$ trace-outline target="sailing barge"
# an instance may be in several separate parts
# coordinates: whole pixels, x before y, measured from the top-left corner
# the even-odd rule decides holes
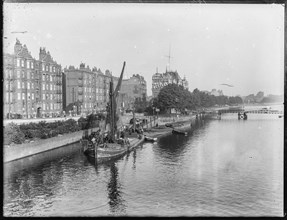
[[[117,99],[121,85],[125,66],[125,62],[124,62],[121,74],[117,85],[114,91],[113,87],[113,79],[110,83],[109,100],[109,110],[107,114],[107,117],[109,125],[109,129],[108,133],[99,133],[92,139],[83,139],[81,140],[84,152],[86,156],[96,159],[98,161],[105,161],[121,157],[122,156],[131,150],[144,141],[144,137],[142,135],[136,138],[132,138],[128,139],[123,137],[120,139],[115,138],[117,130],[116,121]]]

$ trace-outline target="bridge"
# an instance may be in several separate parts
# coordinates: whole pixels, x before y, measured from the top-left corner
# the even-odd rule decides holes
[[[249,117],[246,116],[249,114],[274,114],[278,115],[279,118],[282,118],[284,113],[283,111],[271,109],[264,108],[262,109],[244,109],[244,107],[234,107],[232,108],[225,108],[214,110],[205,111],[204,113],[207,117],[215,119],[221,119],[221,115],[224,114],[230,113],[237,114],[239,120],[241,119],[245,120]]]
[[[242,109],[222,109],[217,111],[217,112],[222,114],[227,113],[236,113],[236,114],[244,112],[250,114],[283,114],[283,111],[267,109],[253,110],[245,110],[241,108]]]

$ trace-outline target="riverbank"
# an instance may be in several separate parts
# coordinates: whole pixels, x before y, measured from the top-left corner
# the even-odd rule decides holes
[[[21,144],[5,145],[3,148],[4,159],[4,163],[5,163],[20,159],[37,154],[58,148],[80,141],[83,135],[83,130],[80,131],[66,134],[46,139],[40,139],[26,143]],[[176,128],[187,129],[185,128],[190,128],[190,124],[194,123],[197,117],[193,116],[180,117],[175,119],[173,118],[160,118],[153,122],[153,126],[149,126],[150,128],[144,133],[150,137],[160,137],[166,135],[171,134],[172,128],[165,127],[163,126],[167,123],[174,124]],[[96,128],[87,130],[89,135],[93,131],[99,130]],[[156,128],[155,126],[156,122],[158,124],[159,128]],[[135,145],[139,145],[140,143],[135,142]],[[160,127],[164,127],[164,128],[160,128]],[[181,126],[178,125],[181,124]]]
[[[40,139],[26,143],[21,144],[5,145],[4,144],[3,151],[4,159],[4,163],[9,162],[37,154],[51,150],[80,141],[83,135],[83,130],[63,135],[59,135],[59,136],[46,139]],[[93,129],[89,129],[88,132],[89,134],[92,130],[95,131],[99,128],[95,128]]]

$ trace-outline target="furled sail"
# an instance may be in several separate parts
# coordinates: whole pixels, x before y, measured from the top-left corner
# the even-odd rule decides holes
[[[109,117],[111,136],[114,141],[115,137],[115,133],[117,128],[116,114],[117,108],[117,101],[118,95],[120,90],[123,77],[124,70],[125,66],[125,62],[124,62],[121,74],[117,85],[115,91],[113,88],[113,80],[112,78],[110,84],[109,99],[109,106],[110,106],[108,114],[109,114]]]

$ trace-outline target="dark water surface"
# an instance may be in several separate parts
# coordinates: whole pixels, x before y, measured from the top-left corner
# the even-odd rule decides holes
[[[74,144],[69,147],[9,163],[4,165],[4,216],[100,216],[104,215],[161,216],[283,216],[283,119],[263,117],[251,117],[246,121],[238,121],[234,115],[224,115],[221,120],[207,121],[199,125],[198,129],[186,136],[172,135],[161,138],[158,143],[146,143],[117,161],[96,166],[83,155],[79,144]]]

